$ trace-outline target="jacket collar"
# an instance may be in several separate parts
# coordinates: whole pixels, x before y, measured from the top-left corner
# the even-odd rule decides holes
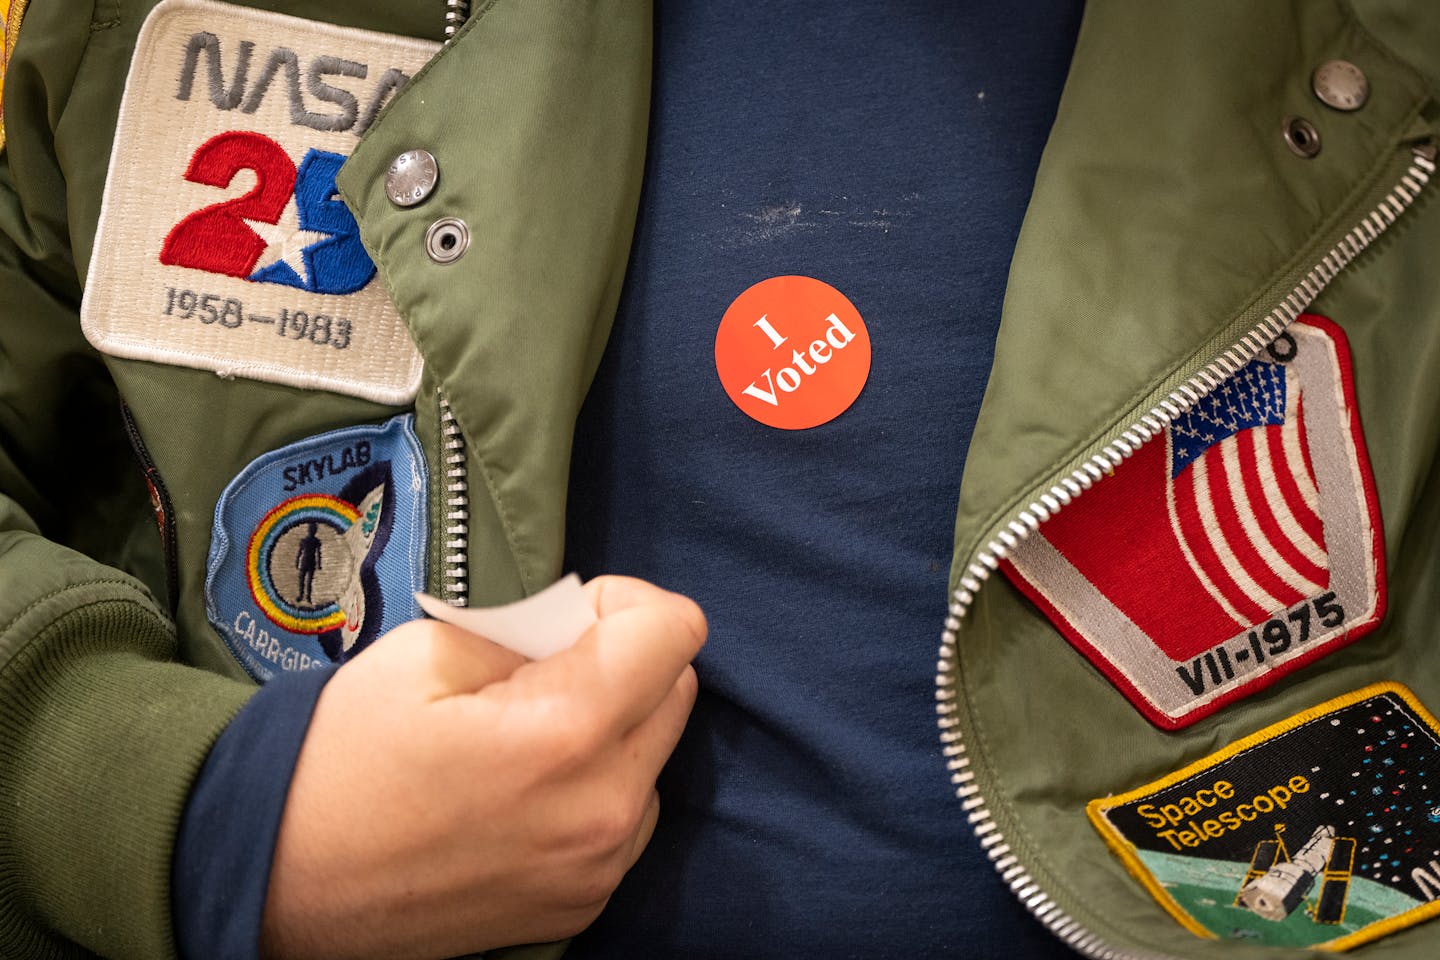
[[[954,576],[1023,509],[1058,480],[1086,463],[1203,366],[1229,349],[1281,302],[1402,175],[1414,143],[1432,135],[1420,113],[1431,97],[1424,78],[1378,43],[1340,3],[1195,5],[1094,2],[1087,9],[1065,91],[1015,253],[992,376],[969,453],[958,511]],[[1360,110],[1342,112],[1321,104],[1311,87],[1312,70],[1332,58],[1351,61],[1370,78],[1370,97]],[[1293,153],[1282,136],[1285,119],[1307,117],[1322,137],[1320,154],[1308,159]]]
[[[530,592],[557,576],[563,547],[563,517],[573,423],[608,336],[625,270],[640,188],[648,119],[651,33],[651,4],[634,0],[604,0],[575,4],[491,0],[479,5],[464,28],[404,89],[361,141],[337,181],[356,216],[366,243],[423,356],[429,380],[416,404],[435,404],[437,390],[449,400],[469,452],[471,505],[503,533],[504,544],[471,543],[471,563]],[[385,195],[385,172],[396,155],[419,147],[435,155],[440,176],[431,196],[415,207],[395,207]],[[469,248],[453,263],[437,264],[426,254],[426,232],[445,217],[464,222]]]

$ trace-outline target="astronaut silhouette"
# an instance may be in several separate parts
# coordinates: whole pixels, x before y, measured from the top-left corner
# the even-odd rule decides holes
[[[299,573],[297,592],[297,603],[313,604],[312,595],[313,583],[316,571],[323,567],[323,550],[321,541],[317,535],[317,522],[311,520],[308,524],[308,534],[299,542],[295,563]]]

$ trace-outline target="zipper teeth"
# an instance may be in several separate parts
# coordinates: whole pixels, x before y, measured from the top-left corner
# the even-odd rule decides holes
[[[1388,194],[1306,274],[1288,296],[1236,344],[1174,390],[1121,435],[1017,514],[970,562],[949,605],[937,663],[936,700],[942,748],[957,796],[982,847],[1004,881],[1036,918],[1069,947],[1094,960],[1170,960],[1166,955],[1148,952],[1128,952],[1111,946],[1083,927],[1050,898],[1010,850],[976,784],[959,725],[957,695],[952,678],[961,623],[981,587],[1004,558],[1044,522],[1073,501],[1236,372],[1285,329],[1310,305],[1338,274],[1393,224],[1413,203],[1436,170],[1433,147],[1415,147],[1410,167]]]
[[[468,481],[464,438],[448,401],[443,394],[438,394],[444,480],[444,520],[442,561],[444,598],[453,606],[466,607],[468,599],[468,546],[469,542]]]
[[[437,390],[444,476],[444,496],[442,554],[442,591],[444,599],[453,606],[462,608],[468,606],[469,540],[468,479],[464,438],[447,398]],[[470,0],[446,0],[444,43],[448,45],[469,17]]]
[[[446,7],[444,37],[446,43],[452,40],[456,33],[469,17],[469,0],[446,0]]]

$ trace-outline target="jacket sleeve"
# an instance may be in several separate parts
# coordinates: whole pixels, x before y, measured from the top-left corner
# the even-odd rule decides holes
[[[78,318],[79,284],[66,240],[63,194],[44,136],[32,149],[24,131],[11,126],[6,151],[0,154],[0,812],[0,950],[6,957],[63,957],[162,958],[174,955],[170,916],[170,862],[175,833],[189,787],[214,738],[255,688],[177,663],[174,626],[149,589],[122,566],[142,573],[157,550],[144,547],[154,536],[138,467],[127,452],[117,396],[103,365],[81,336]]]

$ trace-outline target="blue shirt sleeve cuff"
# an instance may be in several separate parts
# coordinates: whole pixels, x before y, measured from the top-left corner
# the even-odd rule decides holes
[[[258,960],[260,932],[275,845],[291,778],[317,699],[336,667],[281,674],[269,682],[239,711],[212,748],[186,803],[172,862],[172,912],[179,955],[187,960]]]

